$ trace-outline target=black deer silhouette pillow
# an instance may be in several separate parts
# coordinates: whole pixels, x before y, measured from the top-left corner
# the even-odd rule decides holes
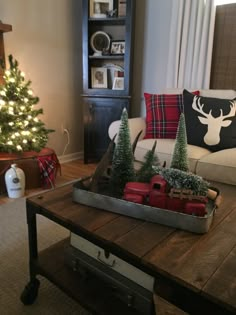
[[[196,96],[186,90],[183,91],[184,110],[188,143],[194,145],[207,148],[211,151],[217,151],[228,148],[236,147],[236,99],[230,100],[215,98]]]

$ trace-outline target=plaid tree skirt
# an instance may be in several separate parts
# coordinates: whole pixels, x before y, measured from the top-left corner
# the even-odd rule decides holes
[[[53,154],[45,156],[38,156],[37,159],[40,171],[40,172],[42,187],[47,188],[53,188],[55,185],[55,180],[58,172],[59,170],[61,174],[61,167],[58,159],[55,153],[53,153]]]

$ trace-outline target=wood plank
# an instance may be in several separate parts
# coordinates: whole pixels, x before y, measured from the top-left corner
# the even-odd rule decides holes
[[[212,228],[213,228],[221,222],[236,206],[236,196],[235,192],[236,186],[232,185],[228,185],[221,183],[213,183],[211,184],[219,189],[222,196],[222,203],[221,203],[219,208],[216,210],[216,214],[213,221]]]
[[[68,184],[61,187],[55,188],[57,189],[52,189],[42,193],[43,194],[40,193],[34,196],[26,198],[33,203],[42,207],[46,207],[50,204],[53,204],[57,202],[58,201],[65,200],[66,204],[70,199],[72,202],[72,184]]]
[[[61,170],[63,178],[65,178],[68,180],[75,179],[77,178],[78,179],[81,177],[85,177],[91,175],[95,170],[97,166],[97,164],[95,163],[84,164],[82,160],[77,160],[61,164]],[[58,176],[58,181],[60,178],[60,176]]]
[[[187,315],[187,313],[180,309],[175,306],[162,298],[159,296],[155,294],[154,295],[154,301],[156,313],[158,315]]]
[[[168,242],[161,244],[150,252],[144,259],[148,263],[153,266],[153,268],[164,271],[168,274],[170,278],[174,279],[188,287],[201,290],[207,282],[212,276],[232,250],[236,244],[236,232],[235,228],[236,224],[236,211],[233,211],[225,220],[209,233],[202,236],[188,234],[181,232],[168,240]]]
[[[37,206],[41,207],[42,213],[45,215],[55,216],[54,217],[61,221],[61,223],[66,223],[67,225],[81,230],[82,229],[91,232],[99,228],[118,217],[119,215],[114,213],[101,210],[91,207],[84,205],[79,204],[72,201],[72,184],[70,184],[47,192],[41,195],[35,196],[28,199],[27,203],[32,203]]]
[[[153,248],[166,239],[170,235],[175,231],[175,229],[163,225],[146,222],[143,222],[143,224],[139,225],[128,233],[121,237],[112,241],[121,247],[121,248],[139,258],[143,256]]]
[[[208,244],[206,241],[210,235],[214,234],[214,230],[220,225],[229,214],[235,206],[235,202],[236,198],[235,193],[235,187],[218,183],[218,185],[213,185],[218,187],[224,196],[223,202],[217,211],[213,221],[213,224],[208,233],[204,235],[199,235],[182,231],[177,231],[175,234],[171,235],[167,242],[164,242],[150,252],[144,259],[144,260],[148,265],[149,263],[161,273],[170,275],[174,278],[177,277],[177,280],[181,283],[189,286],[195,290],[197,290],[202,287],[207,280],[208,274],[207,274],[210,267],[208,264],[204,265],[204,263],[209,257],[210,261],[214,260],[215,255],[211,256],[212,251],[215,245],[214,237],[212,241],[209,240],[209,248],[203,249]],[[191,264],[187,267],[184,267],[184,263],[189,260]],[[231,247],[227,247],[229,251],[233,245],[232,243]],[[204,259],[201,257],[204,251]],[[200,269],[196,269],[198,264]],[[219,243],[222,243],[222,239]],[[199,255],[199,249],[201,253]],[[200,249],[201,245],[202,251]]]
[[[236,246],[233,249],[225,259],[221,265],[206,284],[203,289],[204,295],[208,297],[209,295],[212,300],[212,296],[218,303],[224,302],[227,306],[228,309],[236,313]]]
[[[129,217],[124,216],[120,216],[107,224],[106,224],[95,231],[93,233],[107,240],[112,241],[119,238],[125,234],[129,232],[138,226],[144,223],[143,222],[143,221]]]
[[[80,209],[80,214],[74,213],[69,216],[70,221],[73,225],[74,224],[91,232],[94,231],[117,218],[119,215],[114,213],[105,211],[98,209],[86,206],[83,206],[83,209]],[[82,205],[78,205],[78,210],[81,206]]]

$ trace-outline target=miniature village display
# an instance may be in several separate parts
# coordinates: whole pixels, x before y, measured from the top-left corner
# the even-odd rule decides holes
[[[134,164],[134,153],[138,139],[142,131],[137,136],[133,144],[131,145],[127,111],[124,108],[121,118],[121,122],[118,134],[112,140],[106,152],[97,167],[94,174],[77,182],[74,186],[73,195],[73,200],[80,203],[144,220],[163,224],[197,233],[203,233],[207,232],[211,224],[214,212],[220,201],[220,196],[219,191],[215,188],[211,188],[209,183],[202,179],[201,177],[189,172],[188,168],[187,149],[187,140],[184,114],[181,114],[178,127],[173,155],[170,168],[166,168],[165,165],[161,166],[158,158],[155,153],[156,141],[152,149],[145,154],[144,161],[139,169],[135,171]]]

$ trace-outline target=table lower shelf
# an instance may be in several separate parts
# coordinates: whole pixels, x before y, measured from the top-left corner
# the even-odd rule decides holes
[[[36,269],[36,273],[45,277],[61,289],[71,297],[77,301],[85,308],[94,314],[111,315],[109,314],[118,315],[122,314],[131,315],[139,315],[141,314],[134,309],[130,308],[118,299],[112,295],[112,290],[104,284],[97,278],[92,276],[85,278],[81,277],[78,273],[69,268],[65,263],[64,254],[66,248],[69,244],[69,238],[54,245],[39,253],[38,259],[34,262],[34,266]]]

